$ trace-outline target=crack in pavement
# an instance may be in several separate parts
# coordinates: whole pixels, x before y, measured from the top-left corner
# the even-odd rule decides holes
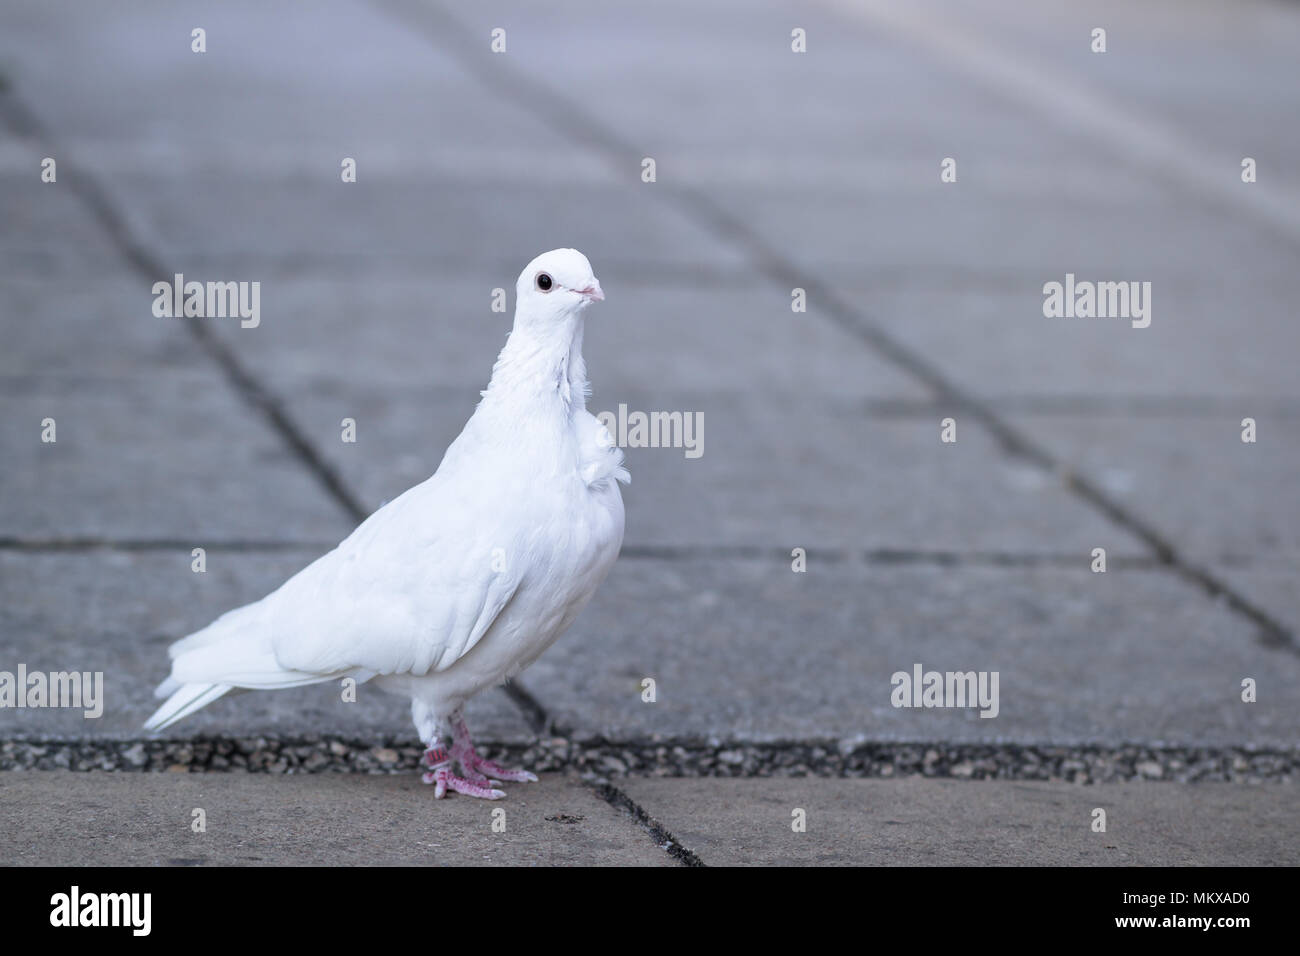
[[[596,795],[616,809],[628,814],[642,828],[649,834],[659,848],[663,850],[687,867],[703,867],[707,865],[692,851],[686,847],[640,805],[633,800],[626,792],[608,783],[589,782],[588,786],[594,791]]]

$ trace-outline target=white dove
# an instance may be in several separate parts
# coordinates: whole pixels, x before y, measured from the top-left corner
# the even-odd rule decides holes
[[[536,781],[529,771],[505,769],[477,754],[462,715],[468,698],[517,674],[547,649],[578,615],[612,567],[622,544],[625,511],[617,482],[630,479],[608,430],[585,408],[589,387],[582,351],[585,308],[605,297],[586,257],[574,249],[557,249],[536,257],[518,277],[515,322],[478,407],[432,476],[375,512],[341,543],[260,601],[236,609],[170,647],[173,669],[156,694],[169,697],[144,726],[161,730],[234,689],[278,689],[353,678],[411,698],[413,720],[426,749],[424,778],[442,798],[448,789],[475,797],[501,799],[498,781]]]

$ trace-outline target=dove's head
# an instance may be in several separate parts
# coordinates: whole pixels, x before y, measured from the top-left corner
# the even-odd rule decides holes
[[[577,315],[592,302],[604,300],[603,292],[586,257],[575,249],[555,249],[538,256],[525,267],[517,282],[517,301],[516,323],[526,316],[529,322],[557,322]]]

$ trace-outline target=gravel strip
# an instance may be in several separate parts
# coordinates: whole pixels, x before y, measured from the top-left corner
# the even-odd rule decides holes
[[[540,771],[574,770],[595,783],[627,776],[736,777],[870,777],[919,776],[973,779],[1014,779],[1101,783],[1139,779],[1233,782],[1290,781],[1300,775],[1300,750],[1233,748],[1161,747],[1145,745],[1086,746],[848,742],[826,741],[759,744],[697,739],[652,740],[631,742],[550,737],[524,745],[482,745],[483,753],[501,762]],[[243,738],[201,737],[183,740],[72,740],[52,738],[23,738],[0,741],[0,770],[55,769],[90,771],[323,773],[327,772],[374,773],[414,772],[424,749],[411,743],[314,736],[299,738]]]

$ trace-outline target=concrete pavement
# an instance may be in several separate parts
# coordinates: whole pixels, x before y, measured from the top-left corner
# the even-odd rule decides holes
[[[1294,787],[1277,785],[1129,783],[1084,787],[1064,783],[903,779],[886,781],[813,778],[735,779],[633,778],[609,792],[557,774],[544,775],[541,783],[514,787],[506,801],[435,800],[415,775],[320,774],[316,775],[0,772],[0,788],[12,834],[5,842],[5,862],[12,865],[98,866],[403,865],[633,865],[803,866],[892,865],[1200,866],[1295,865],[1300,862],[1300,806]]]
[[[638,781],[633,770],[790,772],[771,748],[952,747],[941,774],[989,749],[999,776],[1035,776],[1025,753],[1149,750],[1116,762],[1115,784],[1199,761],[1264,785],[1153,784],[1124,794],[1146,827],[1122,861],[1251,862],[1253,837],[1230,853],[1231,829],[1291,798],[1300,727],[1300,658],[1297,337],[1289,290],[1300,236],[1293,61],[1300,44],[1300,11],[1285,4],[1106,4],[1035,10],[1008,3],[658,5],[644,9],[497,3],[452,10],[416,0],[324,4],[308,21],[275,4],[84,6],[74,18],[22,1],[0,12],[0,408],[0,668],[103,670],[108,694],[98,721],[69,710],[0,710],[0,736],[20,742],[0,768],[133,747],[169,642],[279,585],[376,507],[428,475],[473,408],[510,321],[489,304],[537,250],[572,244],[589,254],[609,299],[592,313],[585,345],[599,410],[668,410],[703,417],[702,456],[676,448],[630,448],[626,553],[574,630],[505,692],[474,701],[470,723],[489,744],[611,782],[669,830],[692,833],[700,859],[746,863],[726,835],[767,797],[728,780]],[[318,734],[380,748],[413,746],[405,704],[363,690],[355,705],[321,687],[223,700],[168,733],[288,741]],[[1026,791],[928,780],[818,782],[831,806],[907,798],[987,839],[1002,831],[982,809]],[[150,285],[175,275],[262,283],[261,323],[154,318]],[[1152,283],[1153,322],[1044,318],[1042,285],[1065,277]],[[891,705],[891,674],[924,667],[1000,674],[999,716]],[[1230,829],[1179,856],[1156,821],[1209,815]],[[1068,828],[1044,850],[1010,851],[998,861],[1103,861]],[[637,862],[638,824],[613,816],[611,838]],[[274,805],[277,784],[209,777]],[[550,782],[547,799],[585,805],[590,787]],[[770,857],[812,863],[811,841]],[[841,861],[878,862],[864,838]],[[1043,791],[1072,793],[1054,762]],[[812,774],[841,773],[831,756],[808,759]],[[339,180],[342,157],[357,159],[357,183]],[[207,29],[207,53],[190,52],[193,27]],[[150,774],[110,786],[170,787]],[[806,30],[808,53],[790,52],[791,29]],[[1243,156],[1258,161],[1258,182],[1241,182]],[[39,181],[44,157],[58,160],[57,182]],[[1088,50],[1096,26],[1107,29],[1107,53]],[[490,51],[492,28],[507,29],[506,53]],[[1258,442],[1240,441],[1245,417],[1257,420]],[[943,158],[956,159],[956,182],[939,181]],[[342,419],[356,419],[358,441],[341,441]],[[57,421],[57,443],[40,441],[44,419]],[[808,311],[791,312],[792,289],[804,289]],[[650,759],[667,740],[686,756]]]

